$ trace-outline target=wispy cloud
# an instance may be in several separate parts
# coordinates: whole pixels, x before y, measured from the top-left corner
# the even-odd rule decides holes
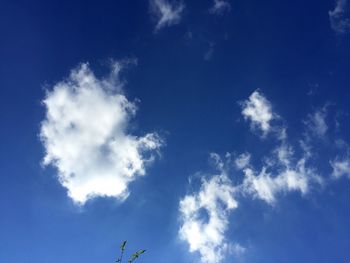
[[[239,154],[225,154],[225,158],[221,158],[219,154],[212,153],[211,158],[218,172],[211,175],[203,176],[200,189],[185,196],[180,202],[180,215],[182,223],[179,232],[181,238],[188,243],[190,252],[198,252],[201,258],[201,262],[210,263],[224,262],[230,247],[238,246],[237,253],[246,251],[246,248],[235,242],[233,246],[226,235],[229,227],[229,216],[232,211],[238,208],[243,198],[252,200],[259,199],[272,206],[276,205],[279,199],[292,192],[298,193],[303,197],[310,194],[316,189],[321,189],[325,187],[331,177],[320,172],[320,167],[316,166],[319,160],[329,160],[333,178],[339,178],[345,176],[350,178],[350,167],[349,148],[345,142],[338,140],[342,151],[347,151],[342,155],[338,155],[332,159],[325,153],[323,157],[316,153],[317,145],[309,145],[314,144],[313,140],[299,140],[300,144],[294,145],[287,135],[287,128],[282,125],[272,126],[272,121],[276,119],[283,121],[280,116],[273,112],[271,104],[259,91],[255,91],[247,100],[241,103],[243,116],[250,121],[253,129],[258,129],[265,134],[272,131],[279,131],[279,140],[272,140],[277,143],[269,152],[257,154],[246,152]],[[327,117],[327,106],[310,113],[304,123],[305,132],[300,135],[304,136],[312,130],[318,138],[328,132]],[[235,183],[230,180],[233,175]]]
[[[209,43],[209,47],[208,49],[205,53],[204,56],[204,60],[207,61],[211,60],[212,57],[214,52],[214,47],[216,45],[212,42]]]
[[[337,157],[333,160],[330,161],[333,171],[332,172],[332,176],[337,179],[341,177],[346,176],[350,178],[350,157],[346,156],[344,157]]]
[[[317,173],[317,169],[308,164],[308,158],[303,156],[297,160],[292,147],[287,145],[285,141],[270,154],[263,157],[265,161],[260,169],[256,169],[251,161],[252,155],[248,153],[244,153],[233,159],[231,154],[227,153],[224,159],[215,153],[211,153],[211,160],[214,161],[218,173],[208,176],[201,176],[201,186],[198,192],[195,191],[185,196],[180,202],[180,216],[182,223],[179,232],[180,238],[188,243],[190,252],[198,252],[201,258],[201,262],[208,263],[214,263],[223,262],[228,253],[234,251],[237,255],[246,251],[246,248],[238,243],[230,243],[226,235],[229,225],[229,218],[230,212],[239,207],[239,202],[242,198],[259,199],[264,201],[269,205],[275,205],[279,197],[290,192],[298,192],[302,195],[308,194],[312,186],[318,186],[323,184],[323,180]],[[243,176],[241,180],[237,180],[237,170],[241,171]],[[235,175],[237,183],[234,185],[230,179],[231,175]],[[233,166],[236,170],[232,171]]]
[[[329,162],[332,168],[332,178],[335,179],[339,179],[343,177],[348,177],[350,180],[350,147],[348,143],[342,139],[339,138],[335,140],[335,145],[338,151],[335,157],[330,160]]]
[[[234,197],[235,189],[223,168],[223,163],[218,155],[212,153],[212,156],[220,173],[207,179],[203,176],[201,179],[201,186],[199,191],[186,195],[180,202],[180,216],[182,223],[179,232],[180,238],[188,243],[190,252],[199,252],[202,263],[217,263],[222,261],[226,252],[242,253],[245,249],[238,244],[233,244],[228,241],[225,236],[229,221],[228,218],[230,212],[235,209],[238,205]]]
[[[162,141],[156,133],[150,133],[139,137],[128,133],[128,126],[131,118],[135,115],[137,108],[135,104],[127,99],[121,91],[123,84],[119,79],[122,63],[115,63],[109,76],[100,79],[96,77],[87,64],[82,64],[71,72],[69,78],[56,84],[47,93],[43,103],[46,108],[46,116],[41,126],[40,136],[46,151],[44,164],[51,164],[57,168],[59,182],[68,190],[68,194],[76,203],[83,204],[89,199],[96,197],[113,197],[123,200],[129,195],[128,185],[139,176],[145,175],[145,165],[152,162],[154,153],[161,147]]]
[[[282,144],[281,146],[277,147],[273,153],[273,156],[268,158],[268,162],[262,166],[258,173],[251,165],[247,164],[243,171],[245,177],[242,186],[243,192],[265,201],[270,204],[274,204],[278,195],[282,193],[286,193],[292,191],[297,191],[304,195],[309,191],[309,187],[311,183],[322,184],[322,179],[316,172],[314,167],[307,165],[307,157],[303,156],[298,160],[294,162],[293,147]]]
[[[252,156],[248,153],[243,153],[241,154],[236,158],[234,162],[237,169],[243,169],[249,166],[250,161],[251,157]]]
[[[281,193],[286,193],[290,191],[298,191],[302,194],[306,194],[309,189],[309,185],[312,183],[322,184],[322,178],[316,174],[316,169],[308,164],[311,154],[311,147],[308,141],[302,141],[301,145],[303,154],[299,159],[294,155],[295,151],[294,147],[288,143],[287,132],[284,126],[278,126],[272,127],[271,122],[275,119],[280,119],[279,115],[272,111],[271,103],[261,94],[256,90],[243,105],[242,115],[247,119],[251,120],[253,128],[259,127],[262,131],[264,135],[273,130],[278,131],[280,142],[273,152],[272,156],[268,156],[264,157],[266,163],[259,169],[254,169],[249,162],[251,155],[243,155],[236,159],[236,166],[241,168],[245,177],[242,186],[243,192],[247,193],[255,197],[263,200],[270,204],[274,204],[276,200],[276,196]],[[327,131],[328,127],[326,123],[326,106],[319,110],[315,111],[313,114],[309,114],[305,123],[307,131],[305,134],[309,132],[315,133],[319,137],[324,136]]]
[[[347,0],[335,0],[335,8],[332,10],[328,11],[331,27],[337,34],[342,34],[346,33],[350,31],[350,20],[347,16],[347,4],[348,4]]]
[[[328,128],[328,126],[326,122],[327,112],[327,105],[323,107],[323,108],[315,110],[311,115],[310,113],[304,123],[306,126],[308,134],[311,134],[319,138],[321,138],[325,136],[327,132]]]
[[[213,14],[217,14],[220,15],[231,10],[231,5],[228,1],[224,0],[215,0],[213,1],[213,5],[209,10],[209,12]]]
[[[168,0],[150,0],[150,6],[152,15],[156,18],[157,22],[156,23],[155,31],[158,31],[163,28],[169,26],[174,25],[179,23],[181,19],[181,16],[185,7],[184,3],[182,2],[172,2]]]
[[[242,114],[245,120],[250,121],[252,131],[253,130],[260,130],[263,136],[265,136],[272,131],[276,131],[276,127],[272,127],[272,121],[276,120],[279,118],[277,114],[272,111],[272,107],[270,102],[266,98],[260,91],[256,90],[249,97],[249,98],[241,103],[242,109]],[[278,126],[278,130],[281,136],[283,128]]]

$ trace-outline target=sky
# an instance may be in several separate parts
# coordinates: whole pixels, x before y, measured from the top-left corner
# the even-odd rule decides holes
[[[116,262],[121,242],[127,240],[126,256],[140,249],[147,250],[137,262],[231,263],[296,262],[348,262],[350,239],[350,76],[350,0],[301,1],[213,0],[155,0],[47,1],[1,0],[0,5],[0,139],[0,262],[45,263]]]

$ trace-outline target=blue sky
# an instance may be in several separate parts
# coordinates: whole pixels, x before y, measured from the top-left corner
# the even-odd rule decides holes
[[[0,4],[0,137],[0,261],[29,263],[80,262],[113,262],[117,258],[120,242],[128,240],[128,254],[142,248],[148,251],[138,262],[186,262],[214,263],[239,262],[348,262],[350,239],[350,124],[350,77],[350,2],[346,0],[302,1],[205,0],[71,1],[36,1],[2,0]]]

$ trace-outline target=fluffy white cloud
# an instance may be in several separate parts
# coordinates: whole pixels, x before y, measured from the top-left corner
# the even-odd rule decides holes
[[[127,130],[130,119],[136,113],[136,105],[128,100],[121,92],[122,83],[118,79],[122,64],[115,63],[111,75],[106,78],[98,79],[89,68],[88,64],[83,64],[72,71],[68,79],[58,83],[47,93],[43,103],[46,108],[46,116],[41,126],[40,136],[46,151],[46,155],[44,159],[44,164],[51,164],[57,168],[59,181],[68,190],[68,194],[76,203],[83,204],[89,199],[98,196],[124,199],[129,195],[128,184],[140,176],[145,175],[145,165],[153,160],[153,153],[161,146],[162,141],[156,133],[150,133],[140,137],[129,134]]]
[[[245,249],[241,246],[237,244],[232,244],[227,241],[225,237],[225,233],[227,229],[229,221],[228,220],[229,212],[237,207],[238,205],[234,197],[236,191],[227,175],[222,169],[223,165],[217,154],[212,156],[217,163],[217,166],[221,173],[213,176],[207,180],[203,176],[200,191],[185,196],[180,202],[180,207],[179,207],[182,224],[179,231],[180,238],[189,244],[190,252],[199,252],[201,258],[201,262],[206,263],[217,263],[222,261],[226,252],[242,253]]]
[[[214,0],[213,5],[210,9],[210,13],[215,14],[222,14],[227,11],[229,11],[231,10],[231,6],[229,2],[224,0]]]
[[[150,4],[151,12],[154,15],[157,20],[157,22],[155,30],[157,31],[165,27],[177,24],[180,22],[182,13],[185,7],[185,5],[181,2],[171,2],[167,0],[150,0]]]
[[[275,119],[278,116],[272,112],[271,103],[258,91],[254,91],[247,100],[242,103],[242,114],[246,120],[250,120],[252,129],[256,129],[257,128],[261,130],[264,136],[265,135],[270,132],[271,128],[271,121]]]
[[[339,159],[341,158],[336,158],[336,159],[331,161],[330,163],[333,169],[332,174],[333,177],[335,178],[339,178],[343,176],[346,176],[350,178],[350,158],[345,158]]]
[[[346,17],[347,1],[348,0],[335,0],[335,8],[332,10],[328,11],[331,27],[335,32],[339,34],[343,34],[349,32],[350,30],[350,19]]]

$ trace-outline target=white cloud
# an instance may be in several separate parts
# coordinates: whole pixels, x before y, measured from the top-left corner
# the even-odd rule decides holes
[[[350,178],[350,158],[345,158],[339,159],[341,158],[337,158],[334,160],[330,161],[330,163],[333,169],[332,174],[333,177],[335,178],[339,178],[343,176],[346,176]]]
[[[328,11],[331,27],[335,32],[339,34],[343,34],[349,32],[350,28],[350,19],[346,17],[347,1],[348,0],[335,0],[335,8],[332,10]]]
[[[254,91],[247,100],[242,103],[242,113],[245,119],[251,121],[251,128],[261,130],[264,135],[270,132],[275,132],[279,140],[271,153],[260,156],[245,152],[237,156],[225,153],[225,162],[217,153],[210,153],[210,159],[220,173],[207,179],[202,178],[202,184],[199,192],[190,193],[180,201],[180,212],[182,223],[179,233],[181,238],[188,243],[191,252],[198,252],[201,256],[201,262],[208,263],[214,263],[225,262],[224,258],[229,251],[239,254],[245,252],[245,248],[236,243],[230,244],[226,235],[229,225],[229,213],[238,207],[240,198],[259,199],[270,205],[275,205],[282,196],[294,192],[304,197],[318,187],[323,188],[329,179],[320,175],[317,164],[325,160],[329,161],[329,153],[317,152],[312,136],[321,137],[325,136],[330,128],[327,124],[328,104],[308,115],[304,123],[305,130],[301,140],[297,140],[300,148],[291,144],[288,139],[286,126],[280,123],[281,119],[277,114],[273,113],[271,103],[258,91]],[[338,154],[330,163],[333,178],[346,177],[350,179],[350,148],[347,143],[339,139],[335,141],[335,149],[343,151],[342,155]],[[259,159],[263,160],[261,165],[253,162]],[[242,172],[242,176],[237,176],[238,172]]]
[[[315,111],[313,114],[309,114],[307,119],[305,122],[305,124],[308,130],[308,132],[313,134],[320,138],[324,137],[326,135],[328,128],[328,126],[326,122],[327,112],[327,106],[326,106],[321,109]]]
[[[182,13],[185,7],[185,5],[181,2],[171,2],[168,0],[150,0],[150,5],[152,14],[154,15],[157,20],[157,22],[155,30],[157,31],[165,27],[177,24],[180,22]]]
[[[185,196],[180,202],[180,207],[179,207],[182,224],[179,231],[180,238],[188,243],[190,252],[199,252],[201,258],[201,262],[206,263],[216,263],[221,262],[227,252],[233,252],[239,254],[245,250],[242,246],[228,242],[225,236],[229,221],[229,212],[237,207],[238,205],[234,197],[235,189],[223,169],[223,164],[216,153],[211,155],[221,173],[213,176],[208,180],[202,177],[202,183],[200,191]]]
[[[229,225],[229,212],[238,207],[238,201],[242,198],[260,199],[270,205],[275,205],[280,197],[294,191],[304,197],[316,187],[323,187],[326,181],[318,172],[315,162],[316,155],[310,139],[304,140],[299,140],[300,149],[296,149],[293,145],[288,142],[286,126],[272,121],[281,119],[278,115],[272,112],[271,104],[259,91],[255,91],[247,100],[241,103],[243,116],[250,121],[253,129],[259,128],[265,134],[269,132],[276,132],[278,136],[278,144],[271,153],[260,157],[247,152],[240,154],[232,160],[232,154],[226,153],[224,162],[218,154],[210,153],[211,161],[220,172],[219,175],[212,176],[209,180],[203,179],[200,191],[185,196],[180,203],[180,211],[182,222],[180,230],[180,237],[188,243],[191,252],[199,252],[201,256],[201,262],[210,263],[223,262],[225,256],[229,251],[233,251],[237,254],[244,252],[246,249],[238,244],[231,245],[225,235]],[[305,123],[306,135],[312,132],[319,136],[325,135],[329,129],[326,123],[327,105],[309,115]],[[342,176],[350,177],[350,158],[337,158],[330,163],[333,168],[333,177],[338,178]],[[230,168],[235,168],[234,173],[236,185],[229,179]],[[261,159],[263,163],[259,166],[251,160]],[[241,178],[237,177],[238,170],[244,174]],[[219,196],[226,195],[225,199]],[[349,151],[346,144],[345,148]],[[207,233],[215,233],[210,235]]]
[[[180,215],[182,223],[179,232],[180,238],[188,243],[190,252],[199,252],[202,263],[218,263],[223,261],[226,254],[230,252],[237,254],[245,252],[245,248],[236,243],[231,244],[225,235],[229,225],[229,213],[238,207],[238,198],[245,197],[261,199],[270,205],[275,205],[280,194],[286,194],[293,191],[299,192],[303,195],[308,193],[312,185],[316,184],[320,185],[324,182],[316,173],[314,168],[307,165],[307,157],[303,156],[299,159],[295,160],[293,148],[282,141],[282,144],[274,150],[272,156],[270,156],[259,171],[254,166],[250,161],[252,156],[248,153],[243,153],[234,159],[235,168],[241,170],[244,176],[241,181],[234,185],[229,178],[229,171],[232,164],[230,154],[225,155],[225,163],[217,153],[210,153],[211,160],[220,173],[213,176],[208,179],[202,178],[202,184],[199,192],[195,192],[187,195],[180,201]],[[237,169],[233,174],[237,177]]]
[[[315,172],[313,168],[306,165],[307,157],[302,157],[295,163],[293,159],[293,149],[283,144],[275,150],[273,160],[268,162],[268,164],[264,165],[259,172],[254,171],[254,169],[249,166],[243,169],[245,177],[242,186],[242,191],[255,197],[263,200],[270,204],[274,204],[276,200],[276,196],[281,193],[286,193],[292,191],[298,191],[302,194],[306,194],[308,192],[310,183],[313,182],[322,183],[321,179]]]
[[[250,163],[251,155],[248,153],[243,153],[239,155],[235,160],[235,165],[237,169],[242,169],[246,168],[249,164]]]
[[[251,121],[251,125],[252,129],[260,129],[264,135],[270,132],[271,128],[271,121],[275,119],[278,116],[272,112],[271,103],[258,91],[254,91],[250,96],[248,100],[244,101],[242,104],[242,113],[245,119]]]
[[[227,11],[230,11],[231,9],[231,5],[228,1],[222,0],[214,0],[213,5],[210,9],[210,13],[214,14],[218,14],[220,15]]]
[[[145,165],[153,160],[153,152],[161,147],[162,141],[156,133],[149,133],[140,137],[129,134],[127,129],[130,119],[136,112],[136,105],[128,100],[121,92],[122,83],[118,79],[122,64],[115,63],[111,76],[99,80],[89,68],[88,64],[83,64],[72,71],[68,79],[58,83],[48,92],[43,102],[46,108],[46,117],[42,123],[40,135],[46,151],[44,164],[51,164],[57,168],[59,181],[68,190],[68,194],[76,203],[83,204],[89,199],[100,196],[124,199],[129,195],[128,185],[139,176],[145,175]]]

